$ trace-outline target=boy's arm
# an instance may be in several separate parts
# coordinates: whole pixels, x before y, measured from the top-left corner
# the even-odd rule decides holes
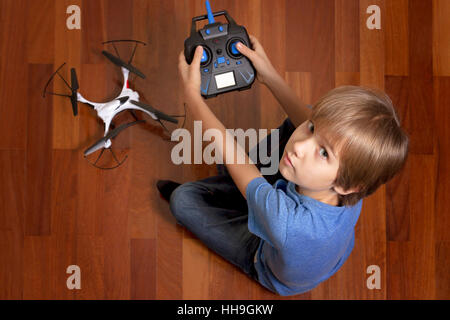
[[[271,63],[261,44],[259,42],[257,38],[250,34],[250,40],[254,50],[251,49],[241,43],[237,43],[237,49],[248,58],[251,60],[257,72],[257,77],[259,81],[267,86],[278,101],[290,119],[296,127],[308,119],[311,111],[299,98],[282,77],[278,73]]]
[[[226,144],[226,136],[227,134],[226,129],[206,104],[200,94],[192,92],[192,93],[186,95],[186,102],[194,120],[201,120],[203,132],[209,129],[215,129],[220,131],[222,139],[214,141],[216,148],[216,152],[219,152],[234,182],[244,197],[246,199],[246,188],[250,181],[257,177],[263,177],[256,167],[250,160],[244,149],[235,141],[234,136],[228,140],[234,142],[230,144]],[[245,159],[245,164],[230,164],[226,163],[226,154],[230,154],[230,152],[239,158],[242,155]]]
[[[296,128],[309,118],[311,114],[311,110],[299,98],[293,90],[279,74],[278,74],[275,69],[265,81],[266,86],[267,86],[278,101]]]

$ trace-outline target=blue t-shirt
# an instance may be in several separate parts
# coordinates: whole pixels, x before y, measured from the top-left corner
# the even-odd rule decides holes
[[[248,206],[248,230],[262,239],[256,253],[255,268],[258,274],[259,282],[268,289],[281,295],[292,295],[302,293],[310,290],[333,275],[344,263],[352,251],[354,244],[354,228],[359,217],[362,205],[362,199],[355,205],[351,207],[338,207],[327,204],[298,193],[295,189],[295,184],[282,179],[277,180],[272,187],[262,176],[251,180],[246,189],[246,194]]]

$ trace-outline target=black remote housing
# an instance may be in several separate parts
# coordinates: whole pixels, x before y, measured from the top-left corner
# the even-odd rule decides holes
[[[256,77],[256,71],[249,59],[237,51],[235,44],[239,41],[251,48],[251,44],[246,29],[236,23],[226,11],[213,12],[213,17],[225,15],[228,24],[217,22],[205,25],[203,29],[197,31],[196,26],[196,22],[207,19],[207,15],[197,16],[192,19],[191,36],[184,41],[184,53],[188,64],[192,63],[196,47],[200,45],[203,46],[204,52],[200,68],[201,76],[201,95],[207,99],[218,95],[224,93],[236,90],[250,89]]]

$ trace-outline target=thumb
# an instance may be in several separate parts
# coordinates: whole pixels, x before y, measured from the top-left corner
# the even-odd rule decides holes
[[[246,56],[251,59],[254,55],[254,51],[249,48],[242,43],[240,42],[239,41],[236,45],[236,47],[240,52]]]
[[[197,46],[196,51],[195,49],[195,54],[192,63],[192,65],[199,67],[200,67],[200,64],[203,52],[203,47],[201,46]]]

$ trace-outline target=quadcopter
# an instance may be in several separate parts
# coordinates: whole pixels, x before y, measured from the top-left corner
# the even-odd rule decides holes
[[[178,125],[177,117],[185,117],[185,115],[168,115],[149,105],[139,101],[139,93],[130,88],[129,83],[130,72],[145,80],[145,76],[141,71],[131,64],[138,45],[146,45],[145,43],[137,40],[110,40],[102,43],[105,44],[112,44],[116,52],[117,56],[103,49],[102,53],[106,58],[114,64],[120,67],[123,75],[123,84],[122,89],[119,95],[111,101],[99,103],[90,101],[85,98],[78,92],[79,86],[75,68],[70,68],[71,84],[69,84],[59,72],[61,68],[66,64],[64,63],[53,73],[45,86],[43,94],[44,99],[47,93],[49,94],[66,97],[70,99],[74,116],[78,116],[78,101],[90,107],[96,111],[98,116],[104,123],[104,136],[89,147],[84,152],[84,156],[87,161],[94,166],[100,169],[113,169],[122,165],[125,161],[127,156],[121,161],[118,160],[111,147],[113,139],[122,131],[134,125],[146,122],[145,120],[139,120],[134,110],[141,111],[150,116],[152,120],[157,121],[167,133],[169,131],[162,121],[167,121]],[[131,57],[127,63],[121,59],[115,44],[119,42],[133,42],[135,45]],[[64,82],[71,92],[71,94],[65,94],[50,92],[47,91],[49,84],[57,74]],[[102,156],[105,149],[109,149],[117,165],[110,167],[101,167],[96,164]],[[112,122],[115,116],[124,111],[127,111],[131,113],[135,121],[123,124],[117,127]],[[88,160],[87,156],[94,153],[102,149],[97,159],[94,163]]]

